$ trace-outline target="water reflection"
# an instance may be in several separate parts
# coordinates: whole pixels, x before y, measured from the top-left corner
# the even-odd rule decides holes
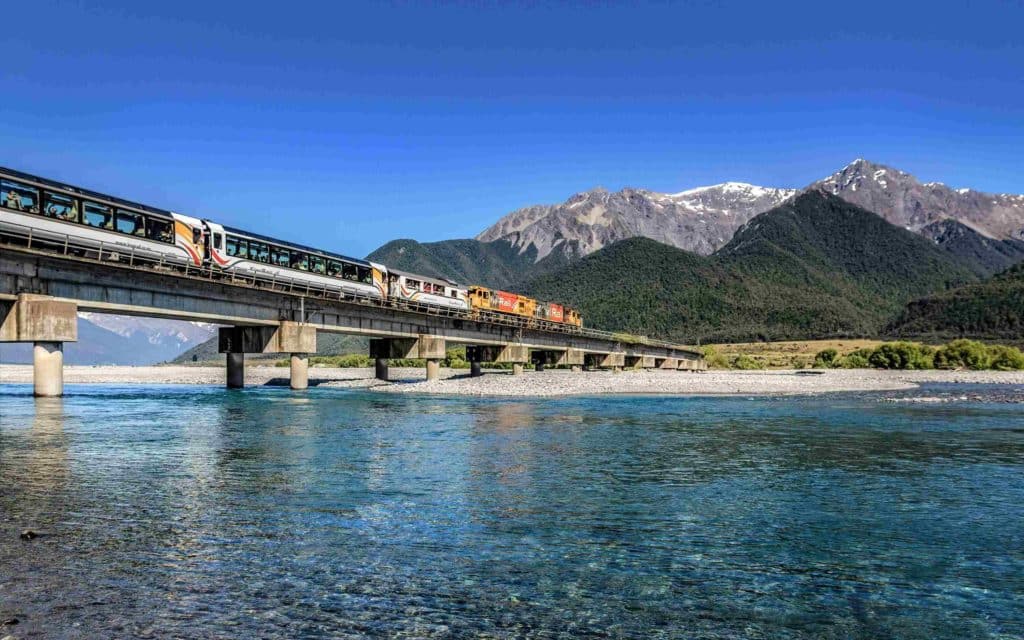
[[[636,398],[517,401],[405,398],[322,390],[296,396],[283,389],[256,389],[238,393],[171,387],[119,389],[73,386],[65,399],[35,401],[16,387],[0,387],[0,613],[24,620],[18,632],[75,636],[428,637],[881,637],[981,637],[1024,633],[1018,593],[1024,592],[1024,557],[1017,553],[1024,510],[1024,409],[1011,405],[910,406],[881,404],[869,397],[777,400]],[[48,534],[29,545],[16,539],[18,530],[32,527]]]

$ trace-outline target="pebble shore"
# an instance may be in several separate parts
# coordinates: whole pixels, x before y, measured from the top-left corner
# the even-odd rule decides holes
[[[359,388],[388,393],[419,393],[467,396],[528,396],[541,397],[577,395],[624,394],[722,395],[797,395],[840,392],[891,391],[911,389],[922,383],[989,384],[1024,386],[1024,372],[828,370],[818,375],[809,375],[787,370],[753,371],[713,371],[698,373],[653,370],[572,372],[565,370],[527,371],[517,377],[506,371],[487,371],[483,377],[470,378],[467,371],[442,369],[440,380],[426,382],[424,369],[390,368],[390,383],[373,379],[373,369],[357,368],[342,369],[313,367],[309,370],[310,385],[341,388]],[[135,367],[127,366],[66,366],[65,383],[224,385],[226,372],[220,367],[163,366]],[[246,369],[246,386],[288,385],[289,368],[250,366]],[[32,382],[32,367],[27,365],[0,365],[0,383],[26,384]]]

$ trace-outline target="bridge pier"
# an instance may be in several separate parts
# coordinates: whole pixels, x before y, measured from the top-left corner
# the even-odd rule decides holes
[[[73,302],[59,301],[49,296],[30,294],[19,294],[14,302],[0,305],[0,342],[33,342],[33,374],[34,396],[39,397],[60,397],[63,393],[63,342],[77,341],[77,305]]]
[[[375,378],[384,381],[388,381],[389,377],[389,362],[388,358],[378,357],[375,360]]]
[[[656,360],[654,356],[634,355],[625,355],[625,367],[633,369],[646,369],[655,368],[656,364]]]
[[[63,342],[34,342],[33,353],[33,371],[34,397],[58,397],[63,395]]]
[[[531,362],[531,356],[530,349],[523,345],[511,344],[507,345],[472,345],[466,347],[467,358],[471,363],[471,376],[483,375],[480,363],[484,362],[507,363],[513,363],[512,375],[522,375],[524,364]]]
[[[422,334],[417,338],[382,338],[370,340],[370,356],[375,358],[375,374],[378,379],[387,379],[387,367],[386,360],[391,358],[404,359],[422,359],[426,361],[426,380],[434,380],[439,377],[440,369],[440,361],[446,357],[446,340],[442,337]]]
[[[674,370],[678,369],[679,360],[673,358],[663,358],[657,368],[661,369]]]
[[[308,371],[309,361],[308,354],[302,353],[293,353],[290,357],[290,388],[293,390],[303,390],[308,388]]]
[[[238,352],[229,352],[225,354],[226,356],[226,387],[229,389],[241,389],[245,387],[244,358],[244,353]]]
[[[481,361],[477,360],[472,360],[470,363],[470,377],[479,377],[483,375],[482,369],[482,365]]]
[[[316,326],[283,320],[276,326],[238,326],[221,328],[218,335],[219,351],[226,354],[227,377],[226,382],[227,388],[236,389],[244,388],[244,353],[290,354],[290,387],[299,390],[308,388],[308,353],[316,353]]]
[[[625,366],[625,354],[621,352],[612,352],[608,353],[587,353],[585,357],[585,364],[590,367],[603,368],[608,368],[621,371],[622,367]]]

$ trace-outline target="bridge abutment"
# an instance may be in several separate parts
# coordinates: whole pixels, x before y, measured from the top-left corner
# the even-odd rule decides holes
[[[22,293],[13,302],[0,306],[0,342],[33,342],[33,368],[34,396],[39,397],[57,397],[63,395],[63,343],[77,341],[77,305],[73,302],[58,300],[49,296]]]

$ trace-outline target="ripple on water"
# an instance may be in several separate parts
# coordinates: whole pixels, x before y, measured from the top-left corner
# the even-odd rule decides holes
[[[1023,633],[1024,405],[888,403],[869,395],[782,399],[629,397],[538,400],[417,398],[320,389],[298,396],[284,389],[254,389],[236,393],[189,387],[108,387],[75,385],[64,399],[34,401],[22,386],[0,386],[0,619],[18,617],[17,634],[65,637],[630,637],[913,638],[1012,637]],[[44,534],[28,543],[17,537],[26,527]]]

